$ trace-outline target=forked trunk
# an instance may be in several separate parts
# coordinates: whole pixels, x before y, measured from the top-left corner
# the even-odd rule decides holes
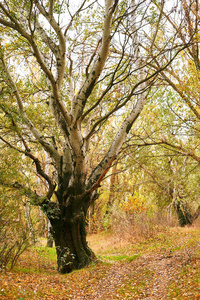
[[[85,213],[81,210],[75,213],[71,211],[71,217],[69,217],[69,209],[64,209],[68,211],[62,212],[62,217],[51,220],[52,228],[52,232],[55,243],[57,254],[57,259],[58,271],[63,274],[68,273],[75,269],[79,269],[84,267],[94,260],[95,256],[91,249],[88,247],[86,239],[86,224]]]

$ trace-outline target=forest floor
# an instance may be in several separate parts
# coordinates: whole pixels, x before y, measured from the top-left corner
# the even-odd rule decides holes
[[[56,262],[55,249],[47,248],[39,245],[29,249],[21,256],[14,270],[0,273],[0,299],[4,300],[15,299],[21,300],[30,299],[49,299],[64,299],[62,300],[74,299],[78,300],[84,299],[88,300],[99,299],[109,300],[110,299],[180,299],[200,299],[200,228],[169,228],[163,232],[159,232],[153,237],[146,240],[142,240],[131,242],[118,237],[112,233],[106,232],[90,235],[88,239],[91,247],[100,259],[99,263],[95,263],[86,268],[64,275],[58,274],[56,270]]]

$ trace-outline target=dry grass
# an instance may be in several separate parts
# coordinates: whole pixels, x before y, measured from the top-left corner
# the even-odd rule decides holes
[[[108,254],[109,253],[113,253],[120,250],[121,252],[124,248],[124,251],[127,251],[132,245],[131,241],[127,239],[122,238],[122,236],[117,234],[110,231],[105,231],[107,232],[101,232],[97,234],[92,234],[88,236],[88,242],[89,246],[93,249],[94,253],[97,253],[99,256]]]

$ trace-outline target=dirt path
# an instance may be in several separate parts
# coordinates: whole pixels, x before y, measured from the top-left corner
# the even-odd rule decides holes
[[[148,268],[154,272],[154,275],[151,287],[150,288],[150,295],[151,296],[144,298],[149,300],[152,299],[165,299],[167,294],[167,288],[170,281],[170,280],[174,280],[173,279],[177,273],[178,269],[174,266],[172,257],[170,255],[166,256],[162,256],[154,255],[148,258]]]
[[[166,299],[167,295],[167,290],[170,282],[172,282],[178,275],[180,271],[180,268],[181,264],[178,264],[177,262],[176,256],[172,256],[171,253],[167,253],[169,254],[161,255],[161,256],[157,254],[149,255],[151,256],[145,258],[145,265],[147,265],[149,269],[153,272],[153,277],[151,282],[146,290],[147,290],[147,294],[149,293],[151,294],[143,299],[147,300]]]
[[[84,299],[93,300],[102,299],[106,300],[113,299],[127,299],[148,300],[171,299],[168,295],[170,288],[170,284],[176,281],[183,267],[189,264],[193,255],[194,249],[186,249],[188,250],[167,251],[163,254],[157,253],[142,256],[134,261],[123,263],[115,263],[109,268],[104,277],[87,289],[91,291],[88,294],[85,289],[82,289],[81,294],[75,299],[79,300]],[[198,296],[190,295],[190,297],[180,298],[189,300],[196,299],[200,299],[200,292]],[[180,299],[176,297],[172,299]]]
[[[171,299],[178,300],[200,300],[200,231],[194,232],[190,231],[179,234],[173,232],[171,236],[161,240],[159,238],[143,244],[139,251],[137,247],[131,249],[125,248],[125,252],[117,246],[113,248],[108,257],[122,256],[126,253],[125,257],[131,261],[105,262],[93,265],[87,268],[64,275],[60,275],[47,264],[47,261],[43,261],[45,257],[40,257],[38,262],[34,256],[29,253],[21,259],[21,263],[29,263],[29,269],[25,272],[14,272],[0,273],[0,299],[5,300],[17,300],[21,299],[26,300],[32,299],[37,300],[99,300],[97,299],[106,300],[119,299],[124,300],[128,299],[133,300],[167,300]],[[107,252],[113,245],[114,239],[102,251],[106,258]],[[38,271],[30,272],[34,269],[32,264],[38,264]],[[46,273],[42,273],[45,267]],[[101,245],[106,245],[101,241]]]

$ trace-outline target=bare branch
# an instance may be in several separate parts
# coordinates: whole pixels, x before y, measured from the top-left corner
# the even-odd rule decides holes
[[[72,24],[74,19],[81,11],[85,4],[87,0],[84,0],[79,9],[75,12],[73,16],[71,16],[71,19],[65,30],[64,35],[65,36],[66,36],[68,31]]]
[[[58,37],[59,41],[59,51],[56,56],[57,60],[57,69],[58,71],[56,83],[58,87],[58,91],[60,89],[64,76],[66,60],[65,62],[66,47],[66,44],[65,37],[59,25],[56,21],[53,15],[54,14],[50,14],[46,11],[45,10],[43,6],[41,6],[38,0],[34,0],[35,3],[37,7],[41,13],[46,19],[55,31]],[[50,6],[54,6],[52,5],[55,3],[51,2]],[[52,7],[51,10],[53,9]]]
[[[110,37],[111,30],[112,16],[114,12],[118,2],[118,0],[107,0],[106,3],[105,11],[105,15],[103,31],[102,42],[100,50],[97,57],[85,82],[79,91],[73,102],[73,105],[71,109],[71,114],[73,117],[73,122],[75,123],[81,116],[87,100],[91,93],[102,71],[106,61],[108,54],[110,45],[111,35]]]
[[[50,207],[53,209],[53,208],[57,208],[57,204],[54,202],[50,201],[50,198],[48,192],[46,196],[40,196],[34,191],[22,184],[17,182],[9,182],[9,183],[0,179],[0,185],[5,186],[3,187],[11,188],[17,190],[19,190],[26,196],[30,199],[31,204],[38,206],[40,206],[45,210],[49,209],[47,208]]]
[[[152,53],[152,52],[156,38],[158,34],[159,28],[163,13],[163,11],[165,0],[162,0],[161,5],[159,17],[156,25],[156,29],[154,33],[154,34],[150,48],[150,52]]]
[[[182,144],[176,145],[171,143],[165,139],[162,139],[163,144],[165,144],[175,149],[181,154],[185,156],[188,156],[192,158],[199,163],[200,163],[200,157],[195,154],[194,151],[190,150],[184,148]]]

